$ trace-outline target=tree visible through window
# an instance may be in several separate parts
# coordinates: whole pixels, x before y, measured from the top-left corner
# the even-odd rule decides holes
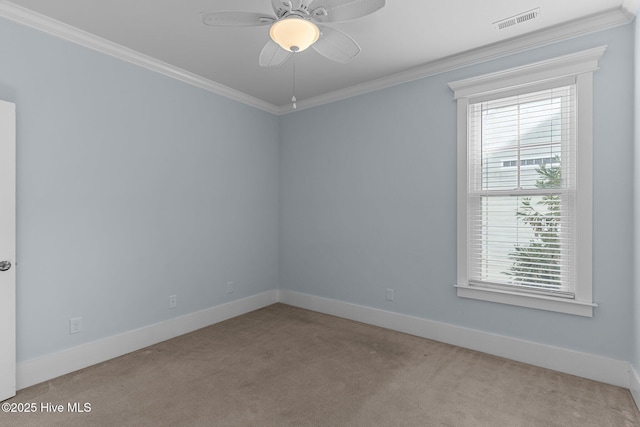
[[[534,204],[529,196],[522,199],[520,208],[515,215],[524,223],[532,228],[534,236],[527,244],[514,244],[514,251],[510,253],[513,263],[508,273],[516,283],[527,283],[533,286],[538,285],[542,288],[550,289],[556,289],[555,284],[560,282],[560,260],[561,254],[560,231],[560,198],[556,195],[544,195],[541,200]],[[540,189],[553,188],[560,188],[561,182],[561,170],[559,166],[559,159],[556,155],[554,165],[548,167],[544,164],[535,170],[541,177],[536,183],[536,188]]]

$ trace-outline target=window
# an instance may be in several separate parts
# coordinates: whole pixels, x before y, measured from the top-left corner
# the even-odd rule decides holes
[[[450,83],[458,103],[458,269],[457,296],[587,316],[593,315],[591,272],[592,124],[592,76],[606,47],[601,47],[559,58],[476,78]]]

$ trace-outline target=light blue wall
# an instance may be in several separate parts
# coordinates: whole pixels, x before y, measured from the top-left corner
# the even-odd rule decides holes
[[[0,98],[17,103],[17,359],[25,360],[278,287],[278,117],[8,21],[0,21]],[[70,336],[68,322],[70,317],[82,317],[84,332]],[[178,295],[178,309],[168,310],[168,295]],[[235,293],[226,294],[226,281],[235,281]]]
[[[527,340],[629,361],[632,353],[633,279],[632,237],[633,119],[633,28],[632,24],[519,54],[284,116],[281,122],[281,288],[292,290]],[[459,298],[453,287],[456,280],[456,108],[449,82],[603,45],[609,46],[601,61],[601,69],[595,73],[594,162],[594,298],[598,304],[593,319]],[[385,301],[385,288],[395,289],[395,301]]]

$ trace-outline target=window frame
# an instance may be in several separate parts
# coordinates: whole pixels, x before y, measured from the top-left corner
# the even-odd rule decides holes
[[[553,80],[543,88],[539,87],[523,87],[516,96],[502,97],[500,91],[491,98],[478,100],[470,98],[467,115],[468,127],[476,130],[468,133],[468,159],[475,159],[473,164],[469,164],[469,187],[467,191],[469,215],[469,283],[475,286],[491,287],[504,290],[574,298],[573,288],[562,286],[574,283],[574,263],[566,264],[565,260],[576,251],[564,245],[561,251],[563,255],[557,271],[563,278],[559,284],[562,289],[546,290],[526,286],[508,285],[492,273],[484,280],[481,272],[485,267],[496,266],[483,257],[487,254],[482,251],[478,253],[478,244],[485,248],[486,241],[478,239],[489,231],[485,227],[492,227],[485,223],[477,228],[472,225],[478,221],[478,214],[484,218],[485,213],[481,212],[484,199],[489,204],[491,200],[508,199],[517,201],[521,198],[540,197],[558,195],[560,204],[565,206],[559,210],[565,213],[560,216],[563,232],[562,237],[575,236],[575,214],[574,203],[567,203],[567,196],[575,201],[576,185],[574,162],[576,137],[575,126],[576,99],[574,78],[561,81]],[[479,135],[485,135],[483,126],[486,108],[491,109],[504,107],[516,108],[510,112],[517,115],[520,121],[520,106],[528,106],[531,102],[550,101],[550,97],[562,97],[561,109],[567,115],[560,120],[562,139],[560,143],[562,176],[562,185],[556,188],[536,189],[525,177],[527,170],[535,169],[536,165],[522,159],[516,168],[515,187],[501,180],[497,188],[482,185],[487,177],[483,159],[492,152],[496,152],[496,147],[483,148],[484,139]],[[517,145],[510,148],[516,151],[516,156],[520,159],[520,150],[539,149],[549,150],[548,142],[536,143],[525,142],[525,146]],[[513,217],[518,229],[529,227]],[[511,243],[517,246],[523,244],[522,240],[516,240]],[[504,260],[498,255],[494,262],[499,263]],[[490,233],[486,236],[491,240],[494,236]],[[568,245],[573,247],[574,237]],[[495,227],[497,223],[487,218]],[[551,145],[559,145],[557,140]]]
[[[601,46],[572,54],[498,72],[449,83],[449,87],[454,91],[454,98],[457,102],[457,280],[456,287],[458,297],[468,298],[588,317],[592,317],[594,307],[592,277],[592,195],[593,181],[592,177],[593,159],[593,72],[599,69],[598,61],[608,46]],[[566,83],[568,80],[576,85],[577,108],[576,119],[577,146],[576,173],[576,278],[575,297],[571,299],[524,292],[516,290],[499,289],[470,285],[468,273],[468,187],[469,183],[468,142],[468,108],[470,103],[486,99],[507,97],[519,93],[535,92],[550,85]]]

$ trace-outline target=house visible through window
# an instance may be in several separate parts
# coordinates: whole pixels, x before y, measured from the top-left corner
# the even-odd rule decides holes
[[[597,68],[597,61],[604,51],[604,47],[476,78],[450,83],[458,103],[458,279],[457,288],[458,296],[592,317],[591,237],[592,233],[592,109],[593,73]]]
[[[545,158],[525,159],[520,160],[519,164],[522,166],[540,165],[552,163],[557,163],[557,159],[550,157]],[[518,165],[518,160],[509,160],[507,161],[503,161],[503,167],[514,167]]]

